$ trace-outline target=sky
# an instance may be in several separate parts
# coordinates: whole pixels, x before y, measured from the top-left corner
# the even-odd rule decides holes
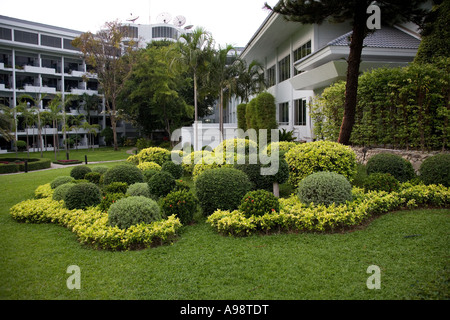
[[[140,24],[157,23],[158,16],[162,13],[168,13],[173,18],[180,15],[186,18],[186,26],[203,27],[211,33],[217,44],[223,45],[227,44],[244,47],[255,33],[268,15],[269,11],[263,8],[265,2],[272,6],[276,4],[278,0],[150,0],[78,0],[74,1],[62,0],[2,0],[0,15],[72,29],[84,32],[88,31],[95,32],[101,28],[105,22],[117,20],[124,22],[132,16],[135,17],[139,16],[135,23]]]

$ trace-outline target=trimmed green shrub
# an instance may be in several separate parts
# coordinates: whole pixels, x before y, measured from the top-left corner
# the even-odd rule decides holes
[[[66,193],[63,198],[65,205],[69,210],[78,209],[84,209],[93,206],[97,206],[101,201],[101,196],[99,188],[95,184],[91,183],[81,183],[79,184],[74,184]]]
[[[114,182],[123,182],[129,185],[136,183],[144,182],[144,177],[142,171],[137,168],[137,167],[130,164],[121,164],[111,168],[104,174],[103,178],[103,182],[106,186]]]
[[[162,170],[158,170],[150,169],[148,170],[147,170],[143,172],[144,176],[144,181],[148,183],[148,182],[151,178],[152,177],[157,173],[161,171]]]
[[[237,209],[240,204],[242,197],[251,189],[252,184],[246,174],[239,170],[232,168],[220,168],[205,171],[199,175],[195,182],[196,194],[202,208],[205,216],[213,213],[216,209],[231,210]]]
[[[148,198],[152,197],[151,196],[148,183],[135,183],[137,184],[130,185],[127,190],[126,193],[126,195],[131,196],[143,196]]]
[[[370,175],[374,173],[388,173],[395,177],[399,182],[405,182],[416,177],[416,175],[411,163],[400,156],[395,154],[385,153],[381,153],[373,156],[368,160],[366,168],[367,170],[367,174]]]
[[[137,165],[137,166],[140,170],[144,171],[144,172],[148,170],[152,170],[161,171],[161,166],[158,164],[154,162],[143,162]]]
[[[176,179],[178,179],[182,177],[183,173],[183,168],[181,164],[177,164],[171,161],[166,161],[162,166],[162,171],[165,171],[169,173]]]
[[[180,190],[190,191],[190,187],[185,181],[181,180],[175,180],[176,185],[174,191],[182,191]]]
[[[285,159],[289,166],[289,181],[296,188],[302,179],[316,172],[335,172],[343,175],[351,182],[355,174],[357,165],[355,152],[349,147],[335,142],[323,141],[317,141],[308,143],[300,144],[295,147],[290,149],[285,155]]]
[[[69,182],[60,185],[54,189],[52,197],[53,200],[58,201],[64,200],[64,198],[69,189],[73,187],[76,184]]]
[[[272,185],[271,176],[261,175],[261,169],[263,166],[259,161],[255,164],[250,164],[247,156],[246,164],[235,164],[233,168],[240,170],[246,174],[253,185],[252,188],[254,190],[263,189],[268,191],[272,190]]]
[[[52,180],[52,181],[50,184],[52,189],[56,189],[59,186],[68,183],[73,182],[75,179],[73,177],[69,176],[59,176]]]
[[[313,203],[316,205],[322,204],[328,206],[334,203],[338,205],[352,200],[352,187],[349,181],[344,176],[334,172],[318,172],[308,176],[301,181],[299,185],[297,194],[301,202],[309,205]]]
[[[185,173],[191,175],[193,174],[194,167],[196,164],[201,162],[202,158],[207,156],[211,154],[211,152],[206,150],[201,150],[203,151],[197,151],[191,152],[191,153],[184,156],[182,162],[182,166],[184,170]]]
[[[265,214],[270,213],[279,212],[279,203],[278,198],[274,196],[274,194],[268,191],[264,190],[257,190],[255,191],[250,191],[244,196],[238,209],[240,211],[247,217],[254,216],[262,216]]]
[[[174,189],[176,185],[175,180],[171,174],[165,171],[161,171],[152,176],[149,180],[148,183],[150,194],[155,196],[159,198],[160,197],[164,197]]]
[[[85,175],[85,179],[88,180],[88,181],[98,185],[102,176],[102,174],[98,172],[90,172]]]
[[[96,167],[92,167],[92,172],[97,172],[103,175],[107,170],[108,172],[109,167],[105,166],[94,166]]]
[[[99,205],[98,206],[99,209],[103,212],[107,212],[112,204],[123,198],[128,197],[126,194],[122,193],[109,193],[104,196],[103,196]]]
[[[192,221],[198,205],[198,200],[192,192],[185,190],[180,190],[171,192],[165,197],[161,201],[161,208],[165,216],[175,215],[179,218],[181,223],[184,225],[188,224]]]
[[[114,182],[104,187],[104,193],[119,193],[126,194],[128,188],[128,184],[124,182]]]
[[[121,229],[128,229],[129,227],[143,223],[148,224],[162,219],[159,206],[154,200],[144,197],[138,196],[140,197],[127,197],[119,200],[111,205],[108,211],[108,224],[112,227],[117,227]]]
[[[391,192],[399,190],[400,185],[399,181],[389,173],[375,173],[368,176],[364,181],[364,189],[367,191],[380,191]]]
[[[424,183],[428,185],[433,184],[441,184],[447,187],[450,187],[450,154],[438,154],[433,156],[426,159],[421,165],[419,170],[420,174],[420,178]]]
[[[72,169],[70,173],[70,176],[74,178],[76,180],[84,179],[86,174],[92,172],[91,168],[87,166],[83,165],[84,166],[77,166]]]
[[[245,156],[240,152],[245,152],[245,155],[249,155],[251,150],[257,151],[258,147],[256,142],[248,139],[236,138],[228,139],[223,141],[213,150],[216,155],[223,153],[224,154],[228,153],[233,154],[238,153],[243,156]]]
[[[171,152],[168,150],[163,148],[157,147],[151,147],[141,150],[137,155],[137,156],[139,163],[148,162],[154,162],[161,166],[167,161],[171,160]]]

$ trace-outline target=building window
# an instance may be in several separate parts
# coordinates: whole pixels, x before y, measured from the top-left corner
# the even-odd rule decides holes
[[[1,28],[0,26],[0,39],[7,40],[12,40],[12,33],[11,29],[5,28]]]
[[[57,37],[49,36],[45,35],[41,35],[41,45],[44,46],[52,47],[57,48],[61,48],[61,38]]]
[[[311,40],[304,44],[294,51],[294,63],[299,60],[307,56],[307,55],[311,54],[312,51],[311,46]],[[301,72],[297,71],[294,67],[294,71],[295,75],[299,74]]]
[[[152,30],[152,38],[157,38],[176,39],[174,40],[178,39],[178,34],[177,30],[171,27],[166,27],[160,26],[162,27],[153,27]]]
[[[306,126],[307,122],[306,120],[307,118],[307,103],[306,99],[298,99],[300,100],[295,100],[295,121],[294,125],[302,126]]]
[[[71,39],[63,39],[63,48],[69,50],[80,51],[80,49],[76,47],[73,46],[72,43],[73,40]]]
[[[273,66],[267,70],[267,86],[270,87],[274,86],[276,83],[276,73],[275,66]]]
[[[280,103],[279,106],[279,124],[281,125],[285,125],[289,124],[289,102],[284,102],[286,103]]]
[[[123,34],[125,38],[133,38],[137,39],[138,37],[138,28],[133,26],[124,26],[120,27],[120,29]]]
[[[288,55],[280,61],[279,62],[279,82],[285,81],[286,80],[290,78],[290,55]]]
[[[14,30],[14,39],[16,42],[20,42],[32,44],[38,45],[38,34],[36,33],[27,32],[18,30]]]

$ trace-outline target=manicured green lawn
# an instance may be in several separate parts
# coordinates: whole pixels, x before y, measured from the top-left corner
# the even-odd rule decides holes
[[[373,221],[365,228],[344,234],[282,234],[241,238],[227,237],[218,234],[203,221],[184,227],[179,239],[171,245],[138,251],[116,252],[95,250],[79,244],[71,231],[59,226],[48,224],[39,225],[18,223],[9,216],[9,207],[32,196],[36,187],[49,182],[56,176],[69,174],[70,168],[23,174],[0,176],[0,299],[152,299],[157,300],[244,299],[292,300],[315,299],[448,299],[450,210],[418,210],[389,213]],[[367,269],[371,264],[381,267],[381,290],[369,290],[366,285]],[[69,290],[65,284],[69,276],[66,272],[69,265],[78,265],[81,271],[81,290]]]
[[[85,154],[88,158],[88,162],[94,162],[107,160],[111,161],[116,160],[125,160],[131,155],[126,153],[126,151],[131,149],[131,147],[123,147],[119,148],[119,151],[114,151],[113,147],[103,147],[92,150],[81,149],[75,150],[77,149],[70,150],[69,154],[69,158],[71,159],[83,161],[85,160]],[[55,156],[53,151],[43,151],[43,157],[50,159],[54,162]],[[66,160],[66,155],[64,150],[60,150],[57,154],[57,160]],[[8,153],[6,154],[0,154],[0,160],[6,158],[15,158],[17,153]],[[29,155],[30,158],[40,158],[40,152],[30,152]],[[26,159],[28,156],[26,152],[19,152],[17,157]]]

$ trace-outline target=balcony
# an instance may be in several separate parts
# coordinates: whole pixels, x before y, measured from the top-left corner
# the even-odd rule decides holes
[[[98,91],[97,90],[83,89],[76,88],[72,88],[70,92],[73,94],[80,95],[84,94],[85,93],[91,96],[92,95],[98,95]]]
[[[35,73],[45,74],[54,75],[56,72],[57,71],[53,68],[49,68],[33,66],[25,65],[23,70],[26,72]]]

